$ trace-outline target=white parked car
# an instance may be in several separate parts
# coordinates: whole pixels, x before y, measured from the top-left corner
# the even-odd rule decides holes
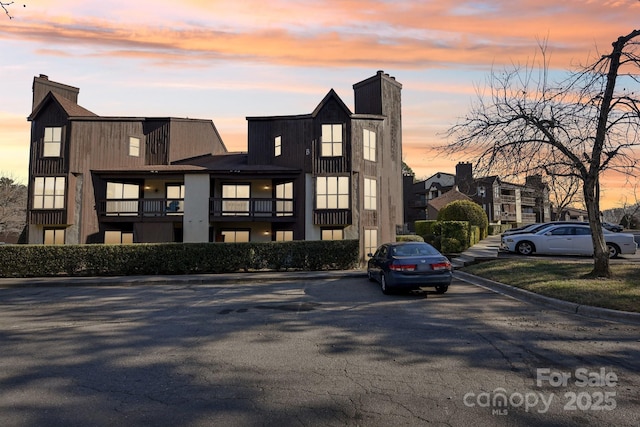
[[[501,244],[503,249],[522,255],[529,255],[534,253],[541,254],[582,255],[593,255],[593,246],[590,228],[585,225],[576,225],[564,224],[551,226],[534,233],[508,235],[503,237]],[[605,241],[611,258],[615,258],[620,254],[635,254],[637,250],[637,245],[632,234],[613,232],[603,229]]]

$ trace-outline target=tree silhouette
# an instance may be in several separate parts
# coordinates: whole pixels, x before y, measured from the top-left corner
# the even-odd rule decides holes
[[[594,59],[592,63],[569,73],[567,78],[559,82],[550,82],[546,43],[541,43],[542,59],[540,65],[515,66],[500,72],[492,72],[488,80],[487,94],[478,91],[478,101],[471,109],[470,113],[450,129],[447,135],[455,140],[443,149],[453,154],[463,151],[478,158],[476,168],[485,171],[496,170],[518,176],[556,170],[567,176],[575,176],[581,183],[584,202],[588,213],[594,249],[594,265],[591,276],[610,277],[609,256],[604,237],[600,215],[600,176],[606,170],[615,170],[632,175],[638,168],[637,150],[640,146],[640,99],[634,89],[640,81],[640,43],[635,40],[640,34],[640,30],[635,30],[613,42],[611,52]]]

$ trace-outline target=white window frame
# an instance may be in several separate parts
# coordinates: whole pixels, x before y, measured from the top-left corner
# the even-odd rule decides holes
[[[275,188],[276,206],[276,216],[293,216],[293,201],[294,197],[293,188],[293,182],[288,182],[284,183],[276,184]]]
[[[34,184],[33,205],[33,209],[65,209],[66,178],[64,177],[58,176],[56,177],[35,177]]]
[[[377,183],[376,179],[366,178],[364,180],[364,210],[377,210]]]
[[[166,184],[166,211],[168,215],[182,215],[184,212],[184,206],[185,184]]]
[[[138,157],[140,156],[141,148],[141,138],[132,136],[130,136],[129,139],[129,156],[134,157]]]
[[[339,157],[343,155],[343,124],[322,124],[321,128],[322,132],[321,141],[321,157]]]
[[[43,157],[61,157],[62,139],[62,127],[45,127],[44,131],[43,146]]]
[[[277,157],[281,155],[282,153],[282,140],[281,136],[277,136],[274,140],[274,156]]]
[[[369,161],[376,162],[376,133],[368,129],[363,129],[363,153],[364,159]]]
[[[365,255],[371,253],[371,254],[375,253],[378,246],[377,239],[377,229],[364,229],[364,251]]]
[[[250,211],[251,185],[246,183],[222,183],[222,215],[233,216],[250,216]]]
[[[114,215],[118,216],[122,215],[133,216],[138,216],[140,185],[120,182],[111,182],[107,182],[106,215]]]
[[[349,201],[350,197],[350,193],[349,176],[320,176],[316,178],[316,209],[349,209],[350,205]]]

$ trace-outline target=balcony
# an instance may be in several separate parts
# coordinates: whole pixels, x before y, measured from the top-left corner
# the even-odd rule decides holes
[[[209,203],[209,213],[212,220],[219,221],[245,221],[268,220],[271,222],[289,222],[294,220],[294,201],[291,199],[267,198],[237,198],[233,199],[225,198],[210,198]]]
[[[209,198],[209,214],[212,221],[245,221],[268,220],[272,222],[289,222],[294,220],[294,201],[290,199],[261,198],[233,199]],[[184,213],[184,199],[150,198],[142,198],[140,199],[115,199],[99,201],[97,211],[102,221],[136,221],[151,218],[174,221],[176,216],[181,217]]]
[[[164,218],[175,219],[169,217],[182,216],[184,212],[184,199],[178,199],[157,198],[147,199],[142,199],[121,199],[99,200],[97,207],[97,213],[104,220],[108,218],[118,220],[129,218]]]

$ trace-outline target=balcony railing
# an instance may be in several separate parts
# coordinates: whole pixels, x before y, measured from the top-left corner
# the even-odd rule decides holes
[[[155,217],[183,215],[184,211],[184,199],[154,198],[150,199],[112,199],[99,201],[98,206],[98,213],[101,216],[114,217]]]
[[[239,220],[246,219],[252,220],[256,218],[290,218],[294,216],[294,201],[290,199],[265,198],[232,199],[210,198],[209,203],[209,215],[223,219],[232,218]],[[101,200],[98,204],[98,212],[99,216],[116,218],[131,217],[162,217],[179,216],[184,214],[184,199],[148,198],[140,199],[119,199]]]
[[[294,216],[294,201],[291,199],[267,198],[239,198],[235,199],[215,198],[211,198],[209,204],[210,216],[222,218],[233,218],[240,219],[247,218],[251,219],[256,218],[289,218]]]

